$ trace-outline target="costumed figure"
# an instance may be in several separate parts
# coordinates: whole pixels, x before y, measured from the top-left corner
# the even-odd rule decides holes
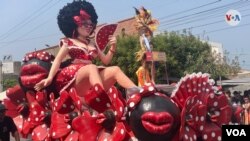
[[[140,86],[140,87],[146,84],[146,83],[150,83],[152,82],[151,79],[150,68],[151,70],[151,61],[147,61],[146,58],[146,52],[139,52],[142,54],[137,54],[137,61],[140,61],[141,62],[141,66],[137,69],[136,73],[138,81],[138,86]]]
[[[152,74],[154,70],[154,66],[153,62],[147,62],[153,60],[147,60],[147,56],[150,55],[152,56],[152,50],[151,37],[153,36],[153,32],[156,30],[159,23],[157,20],[152,18],[151,12],[143,7],[139,8],[141,9],[134,8],[136,13],[135,19],[136,21],[136,28],[138,31],[139,34],[140,48],[141,46],[140,50],[135,53],[136,55],[136,59],[137,61],[141,61],[141,65],[138,69],[136,73],[138,80],[138,86],[142,86],[145,83],[153,82],[153,78],[152,76],[150,77],[149,69],[150,71],[151,69],[151,75],[155,75],[153,74]],[[151,64],[151,65],[148,64],[152,63]],[[148,67],[151,66],[151,68]]]
[[[242,106],[243,110],[243,124],[248,125],[250,124],[250,103],[249,96],[245,96],[244,98],[244,102]]]
[[[138,31],[140,38],[140,40],[141,50],[152,51],[152,46],[150,42],[152,35],[153,37],[153,32],[156,30],[159,23],[158,20],[152,18],[151,12],[143,7],[139,8],[141,9],[134,8],[136,13],[135,20],[136,18],[136,28]]]
[[[97,24],[97,19],[98,17],[92,4],[86,1],[79,1],[74,1],[68,4],[61,9],[58,15],[58,24],[60,29],[65,36],[66,37],[61,40],[59,45],[60,49],[53,63],[47,78],[42,80],[34,86],[37,91],[38,91],[50,85],[54,80],[56,89],[60,94],[60,96],[53,107],[55,112],[52,113],[52,120],[50,129],[52,133],[52,138],[59,139],[67,138],[69,128],[64,134],[58,134],[58,126],[64,125],[58,120],[53,120],[59,116],[63,117],[73,111],[77,107],[77,114],[78,123],[86,122],[85,127],[93,128],[93,131],[86,132],[78,127],[73,128],[79,135],[79,140],[83,140],[87,136],[92,140],[101,139],[103,135],[108,139],[114,129],[119,129],[115,128],[116,122],[112,124],[106,124],[112,129],[106,129],[101,135],[99,133],[101,126],[95,122],[99,113],[103,119],[99,123],[103,123],[107,117],[115,117],[123,115],[117,113],[116,107],[117,103],[113,102],[108,93],[110,89],[116,82],[123,87],[127,89],[136,88],[136,85],[123,73],[119,67],[115,66],[108,67],[98,66],[92,64],[93,59],[99,58],[103,64],[108,65],[116,51],[116,40],[115,36],[108,36],[114,33],[116,25],[106,27],[113,31],[105,34],[100,34],[99,30],[96,36],[103,36],[103,38],[108,40],[108,42],[98,40],[101,38],[95,39],[97,44],[92,43],[90,39],[94,31]],[[67,55],[69,55],[73,60],[70,65],[60,69],[59,67],[62,61]],[[108,53],[104,54],[101,45],[105,47],[109,42],[110,46]],[[71,126],[76,126],[77,122],[74,122],[75,118],[74,118],[66,122]],[[122,107],[119,107],[119,112],[124,113]],[[85,121],[87,119],[91,119],[94,123]],[[73,107],[65,111],[64,107]],[[104,113],[108,110],[110,110],[106,117]],[[81,102],[84,108],[82,110]],[[72,102],[67,103],[67,100]],[[84,113],[89,111],[89,114]],[[103,42],[107,44],[102,45]],[[71,92],[73,96],[70,95]]]
[[[55,79],[56,85],[56,89],[59,91],[67,90],[67,88],[74,87],[79,95],[80,96],[85,96],[90,88],[92,88],[96,85],[100,85],[104,92],[109,89],[116,82],[126,89],[137,86],[116,66],[106,67],[93,65],[92,63],[93,59],[98,58],[102,61],[103,64],[108,65],[116,51],[116,37],[112,36],[108,38],[110,46],[111,46],[107,54],[104,54],[100,48],[90,41],[91,34],[94,32],[97,22],[98,17],[96,13],[94,8],[91,3],[84,1],[75,1],[63,7],[60,11],[58,15],[58,24],[60,29],[65,36],[65,38],[61,39],[59,45],[60,49],[53,63],[47,78],[39,82],[34,88],[38,91],[50,85],[53,79]],[[73,59],[72,64],[61,69],[59,67],[62,61],[66,56],[67,54]]]
[[[82,141],[86,139],[90,140],[112,140],[116,139],[117,141],[128,140],[133,137],[133,133],[129,129],[124,121],[125,113],[125,102],[121,94],[113,85],[117,82],[123,87],[128,89],[128,92],[138,92],[137,86],[116,66],[107,67],[92,65],[92,59],[99,58],[106,66],[110,62],[116,50],[116,39],[114,36],[108,37],[113,34],[116,28],[117,24],[108,25],[100,29],[95,37],[96,45],[90,39],[95,29],[97,22],[97,15],[92,4],[86,1],[79,0],[68,4],[61,9],[58,15],[58,24],[60,29],[66,37],[61,39],[59,45],[60,49],[53,62],[47,52],[34,52],[25,56],[24,63],[21,70],[20,79],[20,85],[7,91],[7,97],[3,103],[14,109],[9,113],[12,114],[15,122],[18,126],[19,131],[23,137],[27,137],[31,134],[33,140],[77,140]],[[62,61],[67,55],[71,58],[71,62],[67,65],[62,65]],[[108,42],[111,46],[107,54],[103,52]],[[53,91],[47,91],[53,85]],[[51,68],[46,66],[51,64]]]

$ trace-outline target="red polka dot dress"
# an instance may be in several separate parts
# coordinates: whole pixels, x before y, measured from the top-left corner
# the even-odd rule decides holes
[[[88,64],[91,64],[93,59],[94,60],[97,57],[98,53],[97,49],[88,50],[88,49],[75,45],[73,42],[66,38],[65,38],[61,40],[60,46],[63,46],[61,45],[66,44],[69,51],[68,53],[71,58],[73,59],[72,64],[69,65],[59,70],[55,79],[56,83],[56,88],[58,92],[60,92],[66,89],[75,81],[75,77],[77,73],[78,70],[82,67]]]

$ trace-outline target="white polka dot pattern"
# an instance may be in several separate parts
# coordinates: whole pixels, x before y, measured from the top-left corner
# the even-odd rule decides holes
[[[176,88],[170,98],[177,103],[182,110],[181,115],[181,125],[180,134],[183,140],[191,141],[191,140],[195,141],[199,135],[204,140],[221,140],[221,134],[220,130],[222,123],[229,123],[230,119],[231,110],[227,101],[225,95],[219,95],[219,96],[215,94],[213,89],[214,81],[210,79],[208,74],[194,73],[190,75],[189,74],[184,77],[176,84]]]
[[[104,51],[109,41],[109,36],[113,35],[117,27],[117,24],[107,24],[109,25],[105,25],[100,28],[97,32],[95,38],[96,45],[98,46],[100,50]]]
[[[26,62],[30,60],[36,58],[34,59],[38,59],[42,61],[50,62],[54,60],[54,56],[48,52],[43,51],[41,52],[34,52],[27,54],[26,55],[23,60],[23,62]]]

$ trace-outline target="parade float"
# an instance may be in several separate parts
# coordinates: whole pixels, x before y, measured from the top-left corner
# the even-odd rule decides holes
[[[88,91],[84,97],[80,97],[73,86],[61,92],[57,90],[58,84],[54,81],[51,85],[39,92],[34,89],[35,84],[47,77],[52,63],[53,63],[54,56],[47,52],[32,52],[25,55],[19,78],[19,84],[13,87],[7,89],[5,97],[1,101],[5,104],[8,109],[6,114],[12,117],[22,137],[26,138],[30,138],[35,141],[51,141],[55,140],[66,141],[132,141],[188,141],[205,140],[214,141],[221,140],[222,137],[221,126],[232,122],[232,117],[239,117],[239,112],[233,110],[226,97],[218,88],[208,74],[204,73],[196,73],[188,74],[182,78],[174,87],[169,96],[156,89],[156,84],[152,83],[146,83],[142,85],[140,91],[128,97],[124,96],[117,87],[113,86],[107,92],[102,92],[98,85]],[[107,37],[115,32],[116,24],[107,25],[100,29],[95,40],[100,49],[104,49],[107,44]],[[137,54],[146,53],[150,55],[153,51],[150,41],[152,34],[152,29],[149,30],[148,34],[144,33],[146,27],[142,27],[142,31],[140,38],[140,42],[142,47]],[[146,24],[148,28],[153,25],[157,21],[151,21]],[[147,19],[152,17],[147,13]],[[137,16],[141,13],[137,10]],[[62,64],[62,68],[68,64]],[[146,8],[142,8],[146,12]],[[240,122],[236,120],[233,122]]]

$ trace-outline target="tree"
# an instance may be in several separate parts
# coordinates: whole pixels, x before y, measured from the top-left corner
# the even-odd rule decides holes
[[[7,90],[9,88],[14,86],[18,84],[18,81],[15,79],[6,79],[4,80],[3,81],[3,90]]]
[[[182,34],[178,34],[175,32],[165,33],[155,36],[152,41],[154,47],[154,50],[163,51],[167,54],[167,65],[169,69],[168,71],[170,76],[181,77],[188,73],[198,72],[209,73],[213,79],[217,79],[220,77],[225,77],[230,74],[234,74],[240,71],[239,64],[237,58],[233,60],[231,64],[222,60],[225,60],[227,53],[222,59],[219,54],[215,54],[211,51],[211,47],[205,42],[200,41],[200,39],[196,37],[189,33]]]
[[[207,43],[203,42],[198,38],[189,33],[181,34],[175,32],[165,33],[157,35],[152,38],[153,50],[165,52],[167,60],[166,65],[168,69],[168,75],[172,77],[176,77],[178,78],[182,77],[186,74],[196,72],[209,73],[213,79],[219,79],[219,77],[227,77],[228,74],[234,74],[238,72],[240,68],[237,58],[235,59],[229,64],[227,56],[225,55],[222,59],[219,55],[214,55],[211,51],[211,47]],[[140,49],[139,38],[138,36],[126,36],[124,37],[117,37],[117,49],[116,53],[113,58],[111,65],[116,65],[120,67],[124,72],[133,82],[137,82],[137,78],[135,72],[141,64],[135,60],[135,53]],[[165,70],[164,65],[159,65],[156,62],[156,72],[158,76],[165,76]]]

